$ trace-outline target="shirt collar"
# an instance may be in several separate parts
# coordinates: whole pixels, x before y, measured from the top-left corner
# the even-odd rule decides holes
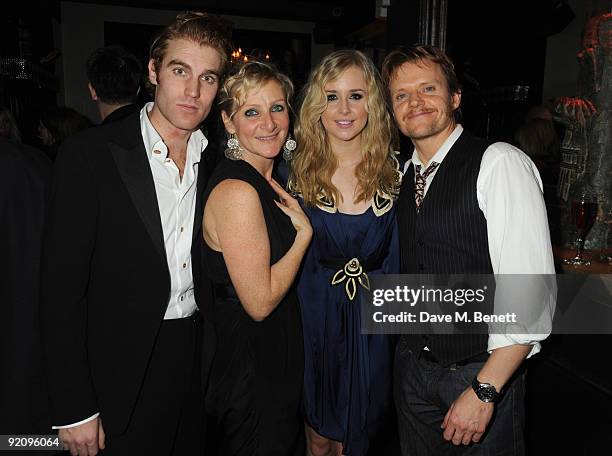
[[[444,159],[448,153],[450,149],[458,139],[463,131],[463,128],[461,124],[457,124],[455,128],[451,134],[447,138],[429,161],[429,164],[436,162],[441,164]],[[413,164],[423,166],[415,147],[411,160]]]
[[[154,102],[147,102],[140,111],[140,120],[141,132],[146,152],[149,159],[158,159],[165,160],[168,154],[168,150],[163,140],[149,119],[148,113],[153,109]],[[187,147],[187,162],[195,164],[200,162],[202,154],[208,144],[207,139],[200,129],[196,129],[190,136]]]

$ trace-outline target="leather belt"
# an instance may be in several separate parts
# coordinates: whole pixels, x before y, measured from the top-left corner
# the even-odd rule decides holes
[[[461,367],[471,363],[486,362],[489,357],[490,356],[488,352],[484,352],[465,359],[451,363],[450,367]],[[417,358],[420,360],[424,360],[436,364],[440,364],[438,359],[433,354],[430,350],[423,350],[418,354]]]

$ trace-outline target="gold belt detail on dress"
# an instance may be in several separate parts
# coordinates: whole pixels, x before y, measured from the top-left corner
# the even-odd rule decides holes
[[[358,280],[362,287],[369,291],[370,287],[369,279],[367,275],[363,270],[358,258],[351,258],[344,266],[335,273],[331,280],[331,285],[337,285],[345,282],[345,290],[350,301],[354,300],[357,290],[357,284],[356,279]]]

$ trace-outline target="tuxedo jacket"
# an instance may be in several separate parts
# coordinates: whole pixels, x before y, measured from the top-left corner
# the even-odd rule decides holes
[[[51,162],[41,151],[6,140],[0,139],[0,385],[0,434],[49,434],[50,424],[47,395],[43,377],[42,354],[39,325],[39,271],[45,207],[45,197],[51,170]]]
[[[41,300],[43,338],[53,424],[60,425],[75,423],[100,412],[107,432],[120,433],[126,429],[169,301],[170,278],[154,182],[141,133],[139,116],[137,112],[122,120],[84,131],[66,142],[59,155],[55,166],[42,259]],[[206,308],[211,299],[211,287],[202,277],[202,194],[207,176],[204,152],[199,166],[192,248],[192,266],[196,301],[203,314],[203,378],[207,379],[208,367],[214,351],[214,339]]]

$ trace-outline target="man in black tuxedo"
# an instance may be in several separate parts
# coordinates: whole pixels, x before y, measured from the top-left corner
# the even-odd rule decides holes
[[[383,64],[383,77],[388,86],[395,120],[401,132],[411,139],[415,149],[406,167],[398,204],[398,220],[403,274],[496,274],[496,306],[505,297],[516,307],[526,295],[519,297],[502,276],[514,274],[532,274],[535,291],[548,290],[533,301],[542,308],[538,329],[550,331],[555,294],[547,282],[554,273],[554,265],[540,177],[534,164],[523,152],[507,143],[487,141],[473,137],[456,122],[461,99],[461,90],[451,61],[440,48],[424,45],[390,53]],[[457,334],[403,335],[395,352],[394,393],[397,408],[402,455],[483,454],[523,455],[525,451],[523,437],[524,409],[524,371],[520,368],[525,358],[537,353],[546,334]]]
[[[141,111],[122,120],[83,132],[64,144],[56,164],[42,266],[42,320],[53,425],[73,455],[93,455],[105,448],[104,454],[182,455],[200,453],[202,440],[201,337],[203,333],[205,364],[212,350],[206,312],[199,312],[208,302],[210,289],[201,281],[202,213],[201,195],[205,184],[203,162],[208,141],[199,129],[213,103],[231,47],[228,25],[219,18],[201,13],[183,12],[152,42],[148,67],[149,81],[155,89],[154,102],[146,104]]]
[[[0,434],[48,434],[50,425],[49,410],[42,364],[42,350],[40,336],[39,300],[40,258],[42,244],[46,196],[51,172],[51,161],[40,151],[12,141],[0,138],[0,240]]]

